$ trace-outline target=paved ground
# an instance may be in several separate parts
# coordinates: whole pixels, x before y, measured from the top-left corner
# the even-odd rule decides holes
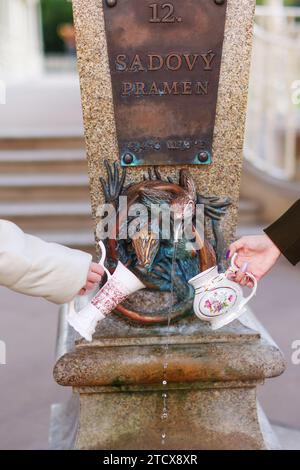
[[[19,295],[0,287],[0,339],[5,341],[7,351],[7,364],[0,367],[0,449],[42,449],[47,447],[50,406],[53,402],[63,400],[66,390],[56,384],[52,378],[57,320],[57,307],[39,299],[35,299]]]
[[[266,413],[273,421],[300,429],[300,404],[299,400],[300,380],[300,365],[293,365],[291,361],[292,349],[292,344],[296,339],[300,340],[300,309],[298,295],[300,288],[300,267],[293,267],[286,261],[283,258],[274,269],[270,275],[261,281],[257,295],[251,304],[254,312],[268,330],[274,339],[284,352],[287,362],[287,368],[284,374],[279,378],[267,381],[260,391],[260,399]]]
[[[42,300],[25,297],[0,288],[0,338],[6,342],[7,350],[7,365],[0,365],[0,449],[38,449],[47,448],[47,440],[50,405],[54,402],[65,400],[67,395],[66,390],[56,385],[52,378],[57,320],[57,307]],[[260,391],[260,400],[269,418],[278,423],[300,429],[300,406],[299,401],[300,379],[300,366],[291,365],[291,343],[296,339],[300,339],[300,312],[297,294],[300,288],[300,269],[291,267],[288,263],[282,260],[269,277],[260,283],[258,295],[252,303],[252,307],[256,314],[268,329],[285,353],[288,363],[287,371],[282,377],[268,381]]]

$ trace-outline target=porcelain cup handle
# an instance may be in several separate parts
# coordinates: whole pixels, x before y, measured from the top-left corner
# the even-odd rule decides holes
[[[257,284],[258,284],[256,279],[255,276],[248,272],[246,272],[245,275],[252,280],[253,284],[252,290],[251,294],[247,297],[241,302],[241,306],[240,308],[244,307],[254,296],[256,294],[257,288]]]
[[[253,286],[251,294],[247,297],[241,302],[240,308],[244,307],[253,297],[256,293],[257,289],[257,281],[255,277],[255,276],[248,272],[246,272],[245,275],[253,281]],[[231,266],[230,271],[233,272],[237,272],[239,269],[237,265],[236,266],[235,261],[238,255],[235,253],[231,260]]]
[[[238,255],[236,252],[231,259],[231,264],[230,269],[234,271],[235,271],[239,270],[238,266],[235,263],[235,261]]]
[[[101,252],[101,256],[99,261],[98,264],[103,267],[104,270],[107,276],[107,279],[110,279],[112,275],[104,265],[106,257],[106,249],[104,243],[101,241],[99,241],[99,245]],[[68,303],[68,311],[67,316],[71,315],[72,316],[75,312],[76,314],[75,303],[75,298]]]
[[[107,276],[107,279],[110,279],[112,275],[104,265],[106,257],[106,249],[104,244],[100,239],[99,244],[99,245],[101,252],[101,256],[99,261],[98,264],[103,267],[104,270]]]

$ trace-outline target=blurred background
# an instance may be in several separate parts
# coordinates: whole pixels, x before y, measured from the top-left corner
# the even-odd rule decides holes
[[[66,0],[0,0],[0,83],[6,94],[6,104],[0,104],[0,217],[14,221],[27,231],[50,241],[54,241],[93,252],[93,234],[90,210],[87,171],[85,156],[79,85],[76,64],[75,42],[71,2]],[[300,0],[266,0],[257,2],[246,136],[244,152],[245,160],[241,192],[239,223],[237,235],[260,233],[263,227],[274,220],[300,196]],[[58,315],[58,308],[42,300],[22,296],[0,288],[0,338],[7,343],[7,365],[0,365],[0,449],[47,449],[50,411],[51,403],[67,400],[69,392],[55,384],[52,375]],[[300,407],[298,398],[300,386],[300,366],[291,364],[292,342],[300,337],[300,312],[297,294],[300,284],[300,269],[292,267],[282,258],[270,275],[260,283],[260,293],[252,303],[254,312],[285,353],[288,369],[282,377],[267,382],[260,390],[259,398],[270,420],[278,425],[281,433],[293,429],[294,446],[300,449]]]

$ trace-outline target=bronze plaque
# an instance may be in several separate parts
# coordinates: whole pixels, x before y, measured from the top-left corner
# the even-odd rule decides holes
[[[224,34],[226,11],[226,0],[178,0],[154,2],[153,0],[103,0],[105,20],[119,150],[122,166],[157,165],[192,164],[210,164],[212,160],[212,145]]]

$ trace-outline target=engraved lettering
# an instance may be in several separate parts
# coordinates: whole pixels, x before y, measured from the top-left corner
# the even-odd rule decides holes
[[[157,3],[149,4],[149,8],[153,11],[151,11],[151,16],[149,20],[150,23],[175,23],[175,21],[181,22],[183,18],[176,18],[175,15],[175,9],[173,4],[171,3],[165,3],[161,5]],[[167,10],[165,11],[163,15],[163,10]]]
[[[122,88],[121,92],[122,96],[129,96],[131,94],[132,88],[132,84],[129,82],[126,82],[122,83]]]
[[[174,141],[167,141],[167,147],[168,149],[172,149],[173,150],[177,148],[176,146],[176,142]]]
[[[123,82],[121,89],[121,96],[150,96],[157,95],[162,96],[183,95],[181,96],[194,94],[197,95],[207,95],[208,91],[209,81],[201,82],[184,81],[180,82],[176,81],[170,82],[159,82],[153,81],[148,83],[142,82]]]
[[[129,69],[129,71],[145,71],[145,69],[142,64],[140,57],[137,53],[134,57]]]
[[[208,93],[208,88],[209,82],[207,81],[203,82],[197,82],[196,85],[196,93],[200,95],[207,95]]]
[[[186,81],[182,83],[183,87],[183,89],[182,94],[185,95],[191,95],[192,93],[192,82],[188,81]]]
[[[157,82],[152,82],[149,92],[149,95],[158,95],[160,94],[159,91],[158,87],[156,83]]]
[[[178,82],[172,82],[171,87],[170,84],[167,82],[163,82],[163,94],[166,95],[179,95],[178,86]]]
[[[199,56],[199,54],[192,54],[194,55],[188,54],[183,54],[184,57],[189,70],[192,71],[194,68],[196,63]],[[191,59],[192,56],[192,61]]]
[[[158,151],[165,146],[170,150],[178,150],[185,151],[193,148],[197,149],[197,145],[198,141],[194,141],[187,137],[182,139],[170,139],[165,141],[163,140],[156,140],[136,141],[132,141],[125,143],[125,147],[130,151],[136,152],[140,153],[141,151],[148,150],[153,150]],[[206,144],[204,141],[204,148]]]
[[[125,61],[126,59],[126,55],[124,54],[118,54],[115,62],[116,64],[116,70],[119,71],[126,71],[127,69],[127,65]]]
[[[163,69],[171,71],[177,71],[183,68],[188,71],[192,71],[196,69],[209,70],[213,70],[213,64],[216,54],[209,50],[208,52],[199,54],[197,53],[186,53],[182,54],[174,52],[164,55],[157,53],[146,54],[144,57],[140,54],[136,54],[131,57],[124,54],[117,54],[115,61],[115,67],[117,71],[130,72],[136,73],[148,71],[158,71]],[[200,56],[201,60],[198,60]]]
[[[164,61],[161,55],[155,54],[149,54],[149,66],[148,70],[151,71],[155,71],[159,70],[163,67]],[[156,61],[156,66],[155,64]]]
[[[154,3],[154,4],[149,5],[149,7],[152,11],[152,15],[149,21],[149,22],[154,23],[160,23],[161,21],[159,17],[158,16],[158,4]]]
[[[166,68],[172,71],[176,71],[180,69],[182,65],[182,59],[180,55],[178,54],[169,54],[166,59]]]
[[[214,59],[217,56],[211,51],[206,52],[208,53],[202,54],[201,55],[201,56],[203,60],[205,65],[204,70],[212,70],[212,63]]]
[[[167,148],[170,150],[186,150],[191,148],[192,146],[191,142],[187,140],[168,140],[167,143]]]
[[[174,5],[171,3],[164,3],[161,8],[164,9],[168,10],[164,17],[161,19],[162,23],[174,23],[175,21],[174,10]]]
[[[135,95],[141,95],[145,94],[145,83],[141,82],[136,82],[135,85]]]

